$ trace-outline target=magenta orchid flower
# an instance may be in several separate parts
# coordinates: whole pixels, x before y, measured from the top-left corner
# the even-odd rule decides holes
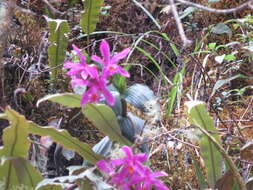
[[[120,159],[108,160],[107,161],[103,160],[97,162],[97,166],[103,171],[107,173],[110,177],[109,183],[113,185],[121,190],[129,190],[133,189],[142,190],[151,190],[153,186],[158,190],[170,190],[157,178],[168,175],[164,172],[160,172],[162,171],[152,173],[150,169],[141,163],[147,161],[147,155],[142,153],[133,154],[131,147],[125,146],[121,148],[125,153],[125,157]]]
[[[86,57],[83,55],[82,54],[80,49],[79,49],[74,45],[73,44],[73,48],[75,52],[76,52],[80,59],[80,62],[77,62],[65,61],[64,66],[65,68],[70,69],[67,73],[67,75],[71,76],[73,78],[78,79],[87,80],[88,76],[93,77],[91,78],[96,78],[98,77],[98,73],[97,68],[95,65],[88,65],[86,62]]]
[[[108,83],[108,78],[112,76],[113,74],[118,73],[124,76],[129,77],[129,73],[121,67],[117,65],[118,62],[125,57],[126,57],[129,52],[129,49],[126,49],[119,53],[115,55],[111,58],[110,55],[110,48],[107,42],[103,40],[100,45],[100,49],[103,59],[97,56],[93,55],[92,60],[97,62],[102,65],[102,69],[100,71],[97,66],[93,64],[87,64],[86,58],[81,51],[77,46],[73,45],[73,49],[76,54],[79,58],[79,62],[64,61],[64,67],[70,70],[66,73],[71,77],[71,83],[72,87],[79,85],[83,86],[87,86],[87,90],[83,94],[81,101],[81,105],[88,103],[92,103],[101,101],[104,96],[109,105],[113,105],[115,103],[115,99],[111,93],[107,88]]]
[[[138,176],[133,179],[130,183],[132,184],[136,184],[137,186],[136,190],[152,190],[153,187],[158,190],[169,190],[169,188],[164,185],[159,179],[156,178],[166,176],[168,175],[164,172],[160,171],[152,173],[150,169],[151,168],[146,167],[142,173],[141,172],[141,176]]]
[[[130,51],[129,47],[111,57],[110,53],[110,49],[109,45],[106,40],[102,40],[102,41],[100,44],[100,51],[103,58],[97,57],[99,56],[93,55],[91,58],[92,60],[99,63],[103,65],[103,75],[107,76],[111,76],[114,74],[118,73],[122,75],[123,76],[128,77],[130,76],[129,73],[120,66],[119,67],[118,62],[126,57]]]
[[[115,102],[115,100],[113,96],[110,92],[106,87],[106,85],[107,81],[100,77],[101,78],[96,78],[92,80],[90,80],[87,84],[88,87],[89,85],[89,89],[86,92],[85,91],[81,100],[81,105],[83,105],[87,103],[92,103],[100,101],[102,99],[101,95],[103,95],[107,101],[109,105],[113,105]]]

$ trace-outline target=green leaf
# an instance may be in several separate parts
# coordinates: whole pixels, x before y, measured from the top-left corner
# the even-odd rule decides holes
[[[208,179],[208,181],[213,188],[215,184],[217,179],[221,177],[221,169],[222,157],[220,153],[216,147],[213,143],[207,136],[202,134],[202,135],[199,142],[201,150],[201,154],[203,157],[207,171]],[[220,143],[220,138],[217,134],[218,130],[214,127],[214,123],[212,119],[209,115],[205,108],[205,104],[203,102],[199,101],[190,101],[186,103],[186,104],[188,108],[188,113],[190,121],[192,124],[197,126],[209,132],[211,136],[215,138],[218,143]]]
[[[126,77],[123,76],[119,74],[115,74],[113,77],[113,80],[112,81],[114,85],[121,94],[125,92],[127,84],[126,86]],[[129,65],[124,68],[125,70],[129,70],[131,66]]]
[[[102,179],[94,174],[94,172],[95,168],[94,167],[85,170],[80,168],[80,170],[73,173],[73,172],[68,176],[57,177],[55,178],[49,179],[45,179],[38,184],[37,189],[38,190],[47,190],[53,187],[55,190],[57,186],[62,188],[65,189],[69,189],[69,187],[70,185],[75,183],[76,184],[80,187],[76,189],[84,190],[103,189],[111,189],[111,186],[107,185],[106,183],[102,181]],[[100,187],[107,187],[105,188],[98,188]],[[57,188],[57,190],[59,189],[61,188]]]
[[[3,161],[0,166],[0,180],[4,182],[4,188],[2,189],[9,190],[18,188],[25,189],[35,189],[36,185],[43,179],[41,175],[28,161],[23,158],[19,157],[9,157]]]
[[[38,108],[39,104],[43,102],[48,100],[54,102],[70,107],[75,108],[81,107],[80,103],[81,99],[81,95],[70,93],[61,93],[63,94],[58,94],[48,95],[42,98],[37,101],[37,106]]]
[[[229,54],[225,56],[224,60],[228,61],[232,61],[236,60],[236,57],[234,55],[230,54]]]
[[[82,111],[89,121],[91,121],[98,129],[104,133],[109,136],[110,139],[121,143],[125,145],[131,145],[132,143],[122,136],[120,128],[116,118],[116,116],[112,109],[110,107],[103,104],[86,104],[82,109]]]
[[[51,77],[52,80],[55,80],[60,72],[61,72],[61,67],[59,67],[63,62],[65,58],[65,55],[68,43],[68,39],[67,34],[69,31],[69,26],[67,21],[66,20],[54,19],[47,18],[49,28],[50,32],[49,38],[50,44],[49,49],[48,47],[49,64],[52,70]]]
[[[69,187],[64,183],[56,180],[59,178],[55,178],[49,179],[46,178],[44,179],[39,183],[38,184],[36,188],[36,190],[61,190],[66,189]]]
[[[150,53],[143,49],[139,47],[136,47],[136,48],[139,52],[143,53],[143,55],[147,57],[156,67],[159,71],[162,76],[163,79],[166,84],[169,80],[162,70],[160,66],[159,67],[159,63],[154,59]],[[157,78],[155,74],[153,74],[152,70],[151,73],[152,71],[151,75],[152,74]]]
[[[55,141],[63,146],[68,149],[74,150],[75,151],[83,157],[84,159],[93,164],[96,164],[96,162],[102,159],[103,159],[103,157],[93,152],[90,146],[87,144],[80,141],[76,138],[72,137],[66,130],[60,129],[56,129],[52,127],[41,127],[36,124],[32,122],[30,122],[29,125],[29,132],[32,133],[42,136],[49,136],[51,137],[53,141]]]
[[[210,43],[209,42],[208,47],[210,50],[214,50],[217,44],[215,43]]]
[[[218,80],[215,84],[213,88],[213,90],[210,97],[212,97],[219,88],[233,80],[237,78],[243,78],[244,76],[240,74],[233,76],[229,78],[221,80]]]
[[[185,66],[184,66],[181,71],[176,73],[173,80],[174,88],[173,86],[170,92],[169,93],[169,97],[168,95],[169,100],[167,105],[166,106],[167,108],[166,113],[168,116],[172,113],[174,105],[175,105],[176,99],[177,97],[178,99],[178,105],[180,105],[180,103],[182,87],[183,78],[185,73]]]
[[[225,24],[223,23],[218,23],[217,25],[212,28],[211,32],[215,34],[227,34],[231,35],[232,33],[231,29]]]
[[[196,174],[198,181],[199,189],[206,189],[207,187],[206,181],[205,180],[205,176],[203,174],[199,165],[193,157],[193,163],[196,173]]]
[[[84,12],[81,15],[80,25],[82,28],[84,32],[84,33],[88,34],[88,36],[95,30],[97,22],[98,22],[99,18],[100,10],[103,4],[103,0],[83,0],[83,1],[85,8]]]
[[[179,18],[181,19],[181,20],[186,17],[190,15],[195,11],[198,9],[194,7],[187,7],[182,13],[182,15],[181,13]]]
[[[26,157],[30,146],[30,142],[27,137],[28,137],[28,123],[24,116],[21,115],[15,111],[8,107],[7,107],[4,113],[8,116],[7,117],[10,122],[10,126],[4,129],[3,132],[3,138],[2,136],[4,146],[0,149],[0,158],[1,156],[10,157]]]

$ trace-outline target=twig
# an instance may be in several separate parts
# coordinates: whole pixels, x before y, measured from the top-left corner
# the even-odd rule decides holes
[[[174,2],[174,0],[170,0],[171,9],[175,20],[177,25],[178,30],[181,38],[183,42],[183,47],[187,47],[191,45],[192,43],[192,41],[187,38],[185,32],[183,28],[183,26],[178,14],[176,6]]]
[[[253,4],[252,6],[253,0],[250,0],[234,8],[226,9],[219,9],[211,8],[195,3],[189,1],[181,0],[174,0],[176,1],[186,5],[192,6],[197,8],[205,10],[209,12],[218,13],[224,13],[222,14],[232,13],[240,10],[244,8],[248,7],[252,9],[253,9]]]
[[[56,13],[60,15],[61,15],[65,14],[61,12],[53,7],[48,1],[49,0],[42,0],[48,7],[50,10],[56,14]]]
[[[183,47],[187,47],[191,45],[192,43],[192,41],[188,39],[183,28],[183,26],[180,18],[179,17],[177,9],[175,3],[175,1],[189,6],[195,7],[200,9],[205,10],[209,12],[217,13],[221,13],[226,14],[235,12],[247,7],[251,9],[253,9],[253,0],[250,0],[234,8],[226,9],[220,9],[210,8],[199,4],[184,0],[169,0],[171,8],[174,18],[176,22],[177,28],[179,32],[180,37],[183,42]]]

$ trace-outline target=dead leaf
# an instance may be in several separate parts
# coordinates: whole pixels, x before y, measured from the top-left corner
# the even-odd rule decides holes
[[[234,182],[234,178],[231,170],[229,170],[219,179],[218,180],[215,185],[215,189],[217,188],[219,190],[231,190],[233,186]]]

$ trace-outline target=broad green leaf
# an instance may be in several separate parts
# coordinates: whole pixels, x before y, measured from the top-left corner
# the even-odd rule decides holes
[[[82,28],[84,32],[84,33],[88,34],[88,36],[95,30],[97,22],[98,22],[100,13],[100,10],[103,4],[103,0],[83,0],[84,7],[85,7],[84,11],[81,15],[80,25]]]
[[[81,99],[81,95],[70,93],[61,93],[63,94],[58,94],[48,95],[42,98],[37,101],[37,107],[41,103],[48,100],[54,102],[70,107],[75,108],[81,107],[80,103]]]
[[[10,123],[10,126],[4,129],[2,138],[3,140],[3,147],[1,147],[0,152],[0,158],[1,156],[8,157],[22,157],[26,158],[30,146],[30,142],[28,139],[28,123],[24,116],[21,115],[15,111],[8,107],[7,107],[5,111],[5,113]]]
[[[62,184],[58,183],[49,183],[47,184],[39,184],[38,188],[37,186],[36,189],[37,190],[50,190],[48,189],[53,190],[63,190],[64,188]]]
[[[213,143],[207,136],[202,134],[202,135],[199,142],[201,150],[201,154],[203,157],[207,171],[208,179],[208,181],[213,188],[217,180],[221,177],[221,170],[222,156]],[[205,104],[203,102],[199,101],[190,101],[186,103],[186,104],[188,108],[188,113],[190,121],[192,124],[197,126],[211,133],[209,134],[214,137],[219,144],[220,142],[220,138],[217,134],[217,130],[214,125],[214,123],[212,119],[205,108]]]
[[[75,151],[83,157],[84,159],[93,164],[96,164],[97,161],[103,159],[103,157],[93,152],[90,146],[87,144],[80,141],[76,138],[71,136],[66,130],[60,129],[56,129],[52,127],[41,127],[36,124],[32,122],[30,122],[29,125],[29,132],[32,133],[42,136],[49,136],[51,137],[53,141],[55,141],[63,146],[68,149],[74,150]]]
[[[8,157],[8,159],[6,159],[1,163],[0,168],[0,181],[3,181],[4,184],[2,189],[9,190],[21,188],[19,189],[35,189],[36,185],[43,179],[41,175],[29,162],[23,158],[19,157]]]
[[[131,145],[132,143],[122,136],[120,128],[116,118],[116,116],[112,109],[110,107],[103,104],[86,104],[82,109],[82,111],[84,114],[88,119],[90,121],[100,130],[104,133],[109,136],[110,139],[121,143],[125,145]]]
[[[64,183],[56,180],[59,178],[55,178],[49,179],[46,178],[44,179],[40,182],[38,184],[36,188],[36,190],[61,190],[66,189],[69,187]]]
[[[47,18],[49,28],[50,32],[49,38],[50,44],[49,49],[48,47],[49,64],[52,70],[51,77],[52,80],[56,79],[58,75],[61,71],[61,67],[59,67],[63,62],[65,58],[65,55],[68,43],[68,39],[67,34],[69,31],[69,26],[67,21],[65,20],[55,19],[51,19]]]

